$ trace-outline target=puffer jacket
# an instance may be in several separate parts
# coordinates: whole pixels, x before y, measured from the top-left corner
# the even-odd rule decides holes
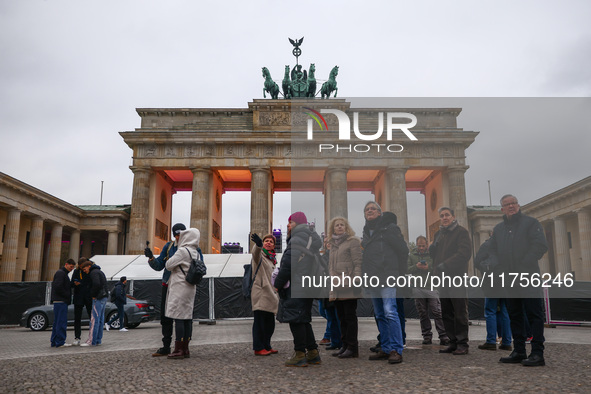
[[[312,240],[310,251],[317,252],[322,245],[322,241],[316,232],[311,231],[307,224],[300,224],[293,229],[290,236],[287,241],[287,246],[283,254],[280,265],[280,269],[274,284],[279,291],[280,301],[277,316],[277,320],[283,323],[304,323],[311,322],[311,311],[313,298],[291,298],[293,288],[302,289],[302,273],[311,272],[311,266],[315,263],[313,257],[309,256],[305,256],[300,259],[303,254],[292,249],[297,245],[305,249],[311,236]],[[287,289],[283,289],[284,285],[291,280],[291,284]],[[294,272],[292,276],[292,266]]]
[[[165,316],[174,319],[188,320],[193,318],[193,313],[196,290],[196,286],[189,283],[185,279],[191,263],[192,259],[198,256],[198,246],[200,238],[200,231],[194,228],[190,228],[181,232],[179,239],[179,247],[175,254],[167,260],[165,267],[170,273],[168,284]]]
[[[91,279],[92,284],[90,293],[92,298],[99,300],[108,297],[109,293],[107,285],[107,280],[105,275],[97,264],[93,264],[90,268],[89,275]]]
[[[336,244],[332,238],[329,242],[330,246],[329,259],[329,275],[337,277],[341,280],[341,286],[334,288],[330,295],[330,300],[341,300],[361,298],[361,287],[357,287],[353,286],[354,277],[362,277],[362,255],[361,242],[359,238],[354,236],[350,236],[340,244]],[[343,280],[343,277],[350,277],[351,283],[348,282],[348,279]]]
[[[404,239],[400,229],[396,223],[396,216],[390,212],[384,212],[381,216],[375,219],[371,223],[366,221],[366,225],[364,226],[362,243],[363,251],[363,272],[370,276],[375,276],[379,278],[381,283],[385,283],[386,277],[391,276],[406,275],[407,267],[407,259],[409,251],[406,241]]]

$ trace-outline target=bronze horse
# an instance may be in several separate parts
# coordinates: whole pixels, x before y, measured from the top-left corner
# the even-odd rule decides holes
[[[285,68],[285,72],[283,82],[282,80],[282,85],[283,95],[285,99],[290,99],[291,97],[291,89],[290,70],[290,66],[286,64]]]
[[[277,84],[272,80],[269,70],[265,67],[263,67],[262,70],[262,74],[265,79],[263,91],[263,95],[265,99],[266,97],[265,92],[268,92],[271,96],[272,99],[278,99],[279,92],[279,88]]]
[[[311,62],[308,75],[308,87],[306,97],[315,97],[316,93],[316,87],[317,85],[315,77],[315,64]]]
[[[337,95],[338,88],[337,87],[336,77],[338,74],[338,66],[334,66],[330,73],[330,75],[328,81],[324,83],[323,84],[321,88],[321,98],[329,98],[332,92],[334,91],[335,92],[334,97],[338,96]]]

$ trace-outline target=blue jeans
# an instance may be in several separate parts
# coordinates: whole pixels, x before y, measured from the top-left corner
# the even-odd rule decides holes
[[[505,299],[491,298],[485,298],[485,313],[487,336],[485,343],[496,344],[497,324],[500,324],[502,339],[502,345],[511,345],[511,340],[512,336],[511,333],[510,322]],[[497,306],[501,310],[497,316]]]
[[[90,324],[89,337],[86,342],[94,346],[100,345],[102,341],[105,316],[105,312],[107,297],[98,300],[93,298],[92,307],[92,314]]]
[[[383,352],[388,353],[395,350],[402,355],[403,349],[403,339],[401,327],[396,304],[396,288],[380,288],[372,289],[373,296],[372,301],[374,312],[380,335],[380,341]]]
[[[64,345],[65,343],[67,332],[67,313],[68,305],[64,302],[56,302],[53,304],[54,316],[54,321],[52,329],[51,342],[51,347],[59,347]]]
[[[324,301],[319,299],[319,314],[327,320],[326,329],[324,337],[331,340],[331,346],[338,347],[342,347],[342,343],[340,327],[340,322],[336,310],[337,309],[333,306],[325,309]]]
[[[118,313],[112,317],[110,321],[107,324],[110,326],[115,320],[119,319],[120,323],[119,328],[120,329],[124,328],[124,317],[125,315],[124,310],[124,305],[126,304],[116,304],[118,311]]]

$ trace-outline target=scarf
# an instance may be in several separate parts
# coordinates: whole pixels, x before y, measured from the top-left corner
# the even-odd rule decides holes
[[[458,225],[457,220],[454,220],[450,225],[446,227],[447,226],[440,226],[440,229],[444,231],[450,232],[454,230],[457,226]]]
[[[337,246],[344,242],[347,238],[348,240],[348,234],[346,233],[342,233],[344,234],[338,235],[333,234],[332,237],[332,241],[335,246]]]
[[[270,259],[275,267],[276,263],[277,264],[276,256],[276,252],[274,250],[270,251],[264,248],[262,248],[262,250],[266,257]]]

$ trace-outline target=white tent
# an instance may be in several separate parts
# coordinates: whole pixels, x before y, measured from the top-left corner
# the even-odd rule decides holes
[[[126,276],[128,280],[137,280],[162,279],[162,272],[153,270],[147,262],[147,258],[143,255],[96,255],[91,258],[92,261],[101,267],[108,280],[118,280],[121,276]],[[242,277],[244,272],[243,266],[251,262],[251,254],[208,254],[204,256],[204,261],[207,268],[207,273],[206,278],[211,278]],[[281,261],[281,254],[277,254],[277,260]]]

